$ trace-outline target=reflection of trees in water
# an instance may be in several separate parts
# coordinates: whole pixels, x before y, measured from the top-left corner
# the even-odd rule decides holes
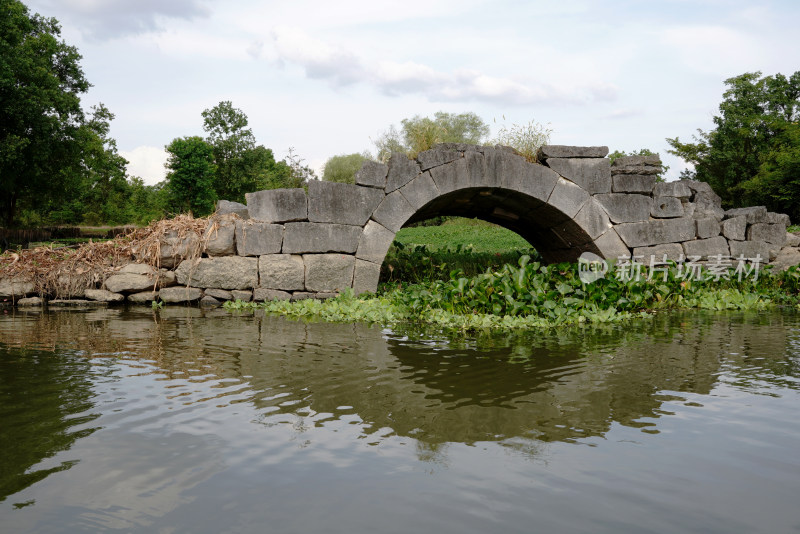
[[[295,423],[298,434],[356,416],[362,432],[377,441],[391,433],[416,439],[420,458],[441,458],[449,442],[497,441],[534,456],[543,442],[573,440],[605,434],[614,422],[655,432],[666,401],[679,400],[679,393],[709,394],[723,370],[742,383],[754,379],[797,388],[796,335],[785,336],[793,316],[774,313],[730,316],[698,313],[666,314],[628,324],[532,331],[507,335],[491,335],[442,341],[440,335],[422,335],[355,324],[306,323],[256,315],[236,315],[220,310],[206,312],[191,308],[168,308],[155,313],[148,309],[46,314],[17,321],[15,334],[22,345],[33,339],[53,347],[64,345],[89,355],[115,352],[124,358],[146,360],[143,372],[156,372],[183,385],[174,391],[186,402],[246,402],[253,405],[266,425],[280,419]],[[232,383],[240,386],[231,397]]]

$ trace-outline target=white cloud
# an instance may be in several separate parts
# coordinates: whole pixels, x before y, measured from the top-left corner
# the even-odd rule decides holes
[[[163,148],[151,146],[139,146],[130,151],[120,151],[120,155],[127,159],[129,163],[127,169],[129,175],[141,177],[147,185],[153,185],[164,179],[166,175],[166,170],[164,166],[168,157],[167,153]]]

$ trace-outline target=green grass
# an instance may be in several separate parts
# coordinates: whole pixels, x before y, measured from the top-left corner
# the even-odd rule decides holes
[[[517,234],[510,230],[482,221],[474,219],[454,218],[447,221],[442,226],[424,226],[401,229],[395,237],[395,241],[407,247],[424,246],[429,250],[455,249],[460,246],[462,250],[470,250],[477,253],[504,253],[521,250],[529,250],[532,246]]]

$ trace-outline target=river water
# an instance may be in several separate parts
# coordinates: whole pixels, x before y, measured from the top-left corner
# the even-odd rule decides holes
[[[254,314],[169,308],[38,313],[9,312],[0,317],[0,532],[149,532],[389,533],[622,532],[800,532],[800,315],[786,311],[747,314],[669,313],[628,324],[467,337],[354,324],[306,323]]]

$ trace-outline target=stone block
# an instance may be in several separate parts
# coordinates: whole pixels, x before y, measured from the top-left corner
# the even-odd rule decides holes
[[[159,299],[166,303],[181,303],[192,302],[200,300],[203,296],[203,292],[200,288],[186,287],[173,287],[169,288],[166,288],[159,291]]]
[[[240,203],[226,200],[219,200],[216,206],[215,215],[222,216],[234,214],[243,219],[247,219],[250,217],[248,206]]]
[[[108,306],[108,302],[94,301],[79,299],[54,299],[47,302],[48,307],[75,308],[99,308]]]
[[[696,233],[695,222],[692,218],[684,218],[657,220],[647,222],[625,223],[615,226],[616,231],[627,246],[631,248],[687,241],[695,238]]]
[[[305,192],[302,188],[264,190],[245,194],[250,218],[267,223],[278,223],[308,219],[308,200]]]
[[[635,247],[632,254],[636,257],[640,257],[639,261],[649,266],[651,261],[658,262],[664,261],[665,256],[667,260],[678,261],[684,256],[684,250],[681,244],[677,243],[669,243],[648,247]]]
[[[436,148],[419,153],[416,159],[419,163],[420,170],[424,172],[429,169],[452,162],[462,157],[462,153],[458,151],[439,148]]]
[[[652,155],[626,156],[615,158],[612,167],[618,168],[623,167],[642,166],[661,167],[660,155],[654,154]]]
[[[728,242],[725,238],[721,236],[711,238],[687,241],[682,244],[686,258],[690,257],[699,256],[704,259],[710,258],[714,256],[721,255],[725,257],[729,256],[729,252]]]
[[[678,197],[661,196],[659,197],[654,197],[652,202],[651,215],[655,218],[670,218],[683,217],[684,215],[683,205]]]
[[[200,300],[200,307],[208,309],[209,308],[215,308],[221,305],[220,301],[213,297],[208,295],[204,295]]]
[[[559,210],[569,218],[574,218],[577,213],[590,198],[589,194],[582,188],[574,183],[563,178],[559,178],[548,201],[548,204]]]
[[[367,292],[376,293],[379,281],[381,265],[379,264],[359,259],[356,259],[353,286],[354,293],[357,295]]]
[[[712,191],[708,192],[699,191],[701,192],[694,193],[694,200],[692,203],[694,207],[693,214],[692,216],[697,219],[703,218],[712,217],[720,221],[724,218],[724,211],[721,206],[721,198]]]
[[[735,217],[724,220],[721,224],[722,234],[727,238],[733,240],[743,241],[746,239],[747,219],[745,215]]]
[[[285,291],[271,289],[261,288],[255,288],[253,296],[253,300],[258,302],[262,301],[283,300],[290,300],[292,295]]]
[[[170,287],[176,285],[177,285],[177,278],[174,272],[166,269],[160,269],[158,274],[157,287],[160,288]]]
[[[403,195],[401,191],[395,191],[385,196],[372,215],[372,219],[393,232],[397,232],[416,211]],[[438,168],[445,168],[445,165]]]
[[[621,257],[629,258],[631,254],[631,250],[626,246],[613,227],[606,232],[594,241],[595,245],[598,249],[602,257],[608,260],[616,260]]]
[[[24,297],[34,292],[35,288],[34,282],[24,277],[19,276],[17,277],[0,279],[0,297],[5,298],[13,298]]]
[[[385,189],[388,170],[388,165],[369,160],[368,160],[363,163],[361,168],[355,173],[355,184],[362,186]]]
[[[350,184],[311,180],[308,184],[308,220],[312,222],[342,224],[358,226],[363,226],[384,197],[383,190]]]
[[[741,257],[745,259],[755,258],[760,256],[762,263],[766,263],[770,256],[770,245],[763,241],[739,241],[729,240],[730,256],[735,260]]]
[[[725,219],[730,219],[742,216],[746,217],[747,224],[766,223],[768,218],[766,206],[753,206],[749,207],[730,209],[724,212]]]
[[[487,171],[486,183],[495,183],[499,180],[500,186],[506,189],[519,192],[545,202],[549,199],[560,177],[555,171],[543,165],[529,162],[520,156],[498,151],[494,151],[494,180],[491,179],[489,167],[492,158],[489,153],[485,154]]]
[[[295,223],[286,223],[282,251],[285,254],[318,253],[333,252],[355,253],[362,230],[360,226],[355,226],[339,224],[299,222]]]
[[[17,300],[16,305],[19,307],[40,307],[44,305],[44,300],[40,297],[36,296],[34,297],[28,297]]]
[[[612,227],[612,225],[606,212],[600,204],[594,199],[590,199],[583,206],[573,220],[581,228],[585,231],[592,240],[596,239]]]
[[[258,287],[258,258],[235,256],[225,256],[214,258],[200,258],[193,260],[184,260],[175,271],[179,284],[203,288],[213,288],[231,290]]]
[[[593,198],[599,202],[607,212],[611,220],[615,223],[621,223],[645,221],[649,220],[652,207],[652,200],[649,196],[637,194],[616,193],[597,194]]]
[[[155,301],[159,298],[159,291],[144,291],[142,292],[132,293],[127,296],[127,300],[134,303],[143,303]]]
[[[291,301],[296,301],[312,299],[317,299],[317,293],[313,292],[296,292],[291,295]]]
[[[651,194],[656,181],[656,177],[652,175],[628,174],[612,175],[612,192],[619,193],[638,193]]]
[[[289,254],[273,254],[259,257],[259,271],[260,287],[270,289],[275,289],[287,291],[305,290],[305,268],[302,256]]]
[[[210,256],[219,256],[232,255],[236,254],[235,239],[236,222],[233,218],[227,217],[213,217],[209,222],[204,234],[205,252]]]
[[[245,302],[251,301],[253,296],[253,292],[249,290],[231,290],[232,300],[239,300]],[[206,291],[206,296],[209,293]]]
[[[673,182],[658,182],[654,185],[653,192],[653,197],[675,197],[688,200],[692,195],[691,189],[685,184],[680,181],[675,181]]]
[[[689,187],[693,194],[697,195],[699,193],[708,193],[712,194],[716,196],[714,192],[712,187],[708,183],[700,181],[687,179],[683,179],[679,181],[681,182]]]
[[[355,262],[355,257],[351,255],[337,254],[308,254],[303,256],[305,267],[305,286],[308,291],[316,292],[339,291],[352,287]]]
[[[774,270],[780,270],[784,271],[793,266],[800,264],[800,252],[797,248],[791,247],[783,247],[778,253],[773,261],[771,261]]]
[[[159,266],[167,268],[173,268],[186,258],[199,256],[200,251],[200,237],[193,232],[189,232],[183,235],[176,231],[167,231],[160,239],[160,249]]]
[[[719,236],[721,231],[721,224],[716,218],[712,217],[696,219],[697,237],[701,239],[705,239]]]
[[[787,214],[783,214],[772,212],[768,212],[766,218],[765,222],[771,224],[781,224],[787,227],[790,226],[790,219]]]
[[[539,158],[603,158],[607,156],[609,151],[608,146],[592,146],[588,147],[560,145],[544,145],[539,150]]]
[[[426,204],[439,196],[440,193],[435,183],[429,173],[425,172],[401,188],[400,191],[412,207],[417,211]]]
[[[118,293],[113,293],[109,291],[100,289],[88,289],[83,292],[86,299],[103,302],[119,302],[125,300],[125,295]]]
[[[409,159],[405,154],[399,153],[393,153],[389,159],[386,185],[385,190],[387,194],[405,185],[420,174],[420,168],[416,161]]]
[[[550,158],[546,162],[549,167],[563,177],[577,184],[590,194],[611,193],[612,183],[609,159]]]
[[[113,293],[119,293],[140,292],[148,289],[153,290],[156,284],[154,276],[150,276],[139,274],[122,273],[109,276],[105,281],[104,285],[107,290]]]
[[[785,246],[796,247],[800,247],[800,236],[790,232],[786,232]]]
[[[360,237],[356,254],[356,258],[374,263],[380,265],[383,261],[388,250],[394,239],[395,233],[375,221],[371,220],[366,225]]]
[[[155,268],[147,264],[141,263],[129,263],[118,270],[116,274],[136,274],[148,276],[155,276],[156,272]]]
[[[755,223],[749,226],[747,230],[747,239],[753,241],[763,241],[781,248],[785,244],[786,236],[786,226],[781,224]]]
[[[284,229],[283,225],[261,222],[251,221],[236,221],[236,244],[237,254],[241,256],[258,256],[267,254],[280,253],[283,239]]]
[[[222,301],[228,301],[233,300],[233,296],[232,292],[227,290],[214,288],[207,288],[204,292],[205,296],[209,296]]]

